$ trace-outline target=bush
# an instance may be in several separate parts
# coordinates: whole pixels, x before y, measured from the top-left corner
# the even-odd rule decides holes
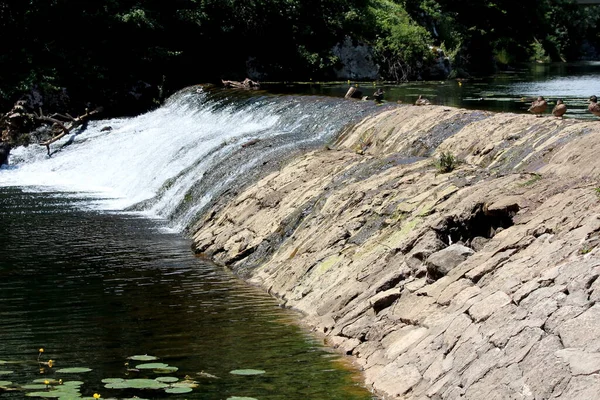
[[[443,151],[440,155],[439,159],[436,163],[437,170],[441,173],[448,173],[454,170],[458,165],[458,161],[456,157],[452,153],[448,151]]]

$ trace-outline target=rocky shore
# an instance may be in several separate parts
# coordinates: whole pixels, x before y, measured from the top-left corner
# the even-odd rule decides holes
[[[600,264],[598,249],[600,241],[600,122],[538,118],[528,115],[500,114],[436,106],[400,106],[366,119],[346,131],[329,147],[300,156],[285,166],[212,209],[194,229],[195,252],[227,266],[252,283],[259,284],[288,306],[303,312],[307,323],[326,336],[328,344],[354,357],[363,370],[366,383],[383,399],[596,399],[600,390]],[[442,154],[452,154],[460,163],[446,174],[436,164]]]

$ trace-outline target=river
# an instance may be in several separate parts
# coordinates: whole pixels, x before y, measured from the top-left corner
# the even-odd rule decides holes
[[[274,85],[273,90],[280,92],[300,92],[310,94],[321,94],[343,98],[350,85],[357,85],[364,95],[372,95],[379,87],[385,91],[384,98],[385,102],[413,104],[420,94],[429,100],[432,104],[500,112],[526,113],[533,99],[542,96],[549,101],[548,116],[558,99],[562,99],[569,108],[564,118],[590,119],[597,118],[587,112],[588,100],[592,95],[600,96],[600,62],[595,61],[571,63],[546,63],[522,64],[505,71],[500,71],[491,77],[458,80],[452,79],[441,81],[409,82],[400,84],[388,83],[373,83],[348,81],[342,84],[312,83],[285,86]]]
[[[264,85],[271,93],[259,91],[239,96],[228,90],[212,96],[193,87],[182,91],[154,111],[135,117],[92,122],[52,145],[50,158],[42,146],[13,149],[9,166],[0,168],[0,398],[21,399],[25,392],[65,399],[91,397],[95,392],[105,398],[150,398],[296,400],[372,399],[372,394],[362,386],[340,356],[332,353],[294,322],[298,316],[258,289],[250,287],[223,269],[193,256],[187,233],[209,205],[279,167],[295,154],[324,146],[350,123],[400,103],[412,103],[420,93],[434,104],[499,111],[526,112],[531,97],[563,98],[570,108],[566,118],[592,118],[585,109],[588,96],[599,93],[600,63],[534,65],[499,74],[487,79],[410,83],[399,85],[358,83],[366,96],[379,87],[385,89],[385,104],[342,100],[349,84]],[[146,378],[153,380],[161,375],[160,389],[125,388],[130,384],[147,385],[147,381],[128,380]],[[145,361],[129,358],[148,355],[157,357],[153,362],[167,364],[145,370]],[[72,367],[89,368],[88,372],[70,372]],[[165,393],[170,391],[192,391],[180,395]],[[63,393],[54,389],[73,385]]]
[[[25,394],[65,399],[90,398],[95,393],[104,398],[176,398],[218,400],[232,399],[287,400],[372,399],[371,394],[342,357],[330,351],[315,337],[297,324],[298,314],[280,307],[274,298],[234,277],[225,269],[194,257],[185,230],[202,212],[202,207],[227,192],[249,182],[256,173],[266,173],[294,153],[324,145],[350,120],[378,110],[374,105],[358,103],[349,108],[342,100],[322,97],[300,100],[292,96],[252,96],[246,99],[210,98],[192,88],[177,94],[159,109],[137,117],[96,121],[52,146],[50,158],[41,146],[14,149],[10,166],[0,168],[0,398],[22,399]],[[145,354],[158,358],[149,363],[163,363],[145,368]]]

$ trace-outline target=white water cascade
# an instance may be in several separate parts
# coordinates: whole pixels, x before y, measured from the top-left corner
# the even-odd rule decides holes
[[[235,92],[222,91],[215,95],[188,88],[172,96],[163,106],[146,114],[131,118],[91,121],[85,129],[76,130],[69,136],[51,145],[52,154],[48,157],[45,147],[34,145],[12,149],[8,165],[0,168],[0,187],[16,186],[24,190],[51,191],[68,194],[81,194],[96,199],[84,205],[107,210],[135,209],[148,215],[167,219],[174,230],[183,231],[211,201],[233,185],[238,186],[257,174],[258,169],[278,163],[292,152],[318,147],[335,137],[344,126],[377,110],[373,104],[332,98],[291,96],[236,96]]]

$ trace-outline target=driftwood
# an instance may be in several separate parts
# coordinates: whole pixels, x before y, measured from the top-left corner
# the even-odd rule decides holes
[[[243,82],[227,80],[222,80],[223,85],[228,88],[249,89],[257,89],[260,87],[260,83],[255,81],[253,81],[248,78],[246,78]]]
[[[49,123],[59,127],[62,131],[61,133],[46,141],[39,143],[42,146],[46,146],[49,156],[50,154],[50,144],[51,144],[59,140],[63,137],[68,134],[75,128],[81,125],[89,119],[90,117],[103,111],[103,107],[98,107],[97,109],[91,110],[86,109],[86,113],[77,117],[72,117],[70,114],[64,115],[56,113],[49,116],[44,116],[40,108],[40,114],[34,113],[36,119],[42,122]],[[67,121],[60,121],[58,118],[60,118]]]

